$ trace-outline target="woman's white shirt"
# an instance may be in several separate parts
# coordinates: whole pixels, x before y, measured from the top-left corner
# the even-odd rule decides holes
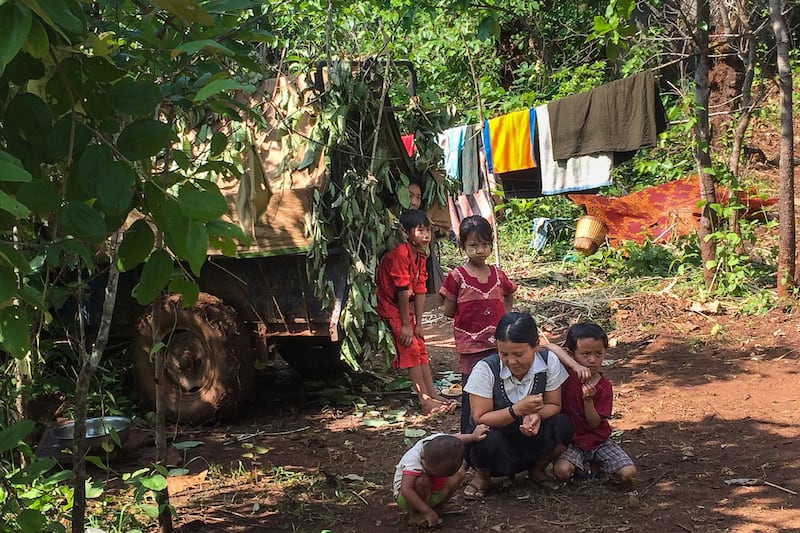
[[[531,393],[535,374],[547,370],[546,391],[554,390],[561,386],[568,377],[567,372],[554,352],[549,352],[546,365],[537,351],[534,357],[534,361],[523,379],[519,380],[512,375],[510,370],[500,361],[500,377],[504,382],[505,391],[510,401],[515,403]],[[473,369],[464,388],[467,393],[486,398],[493,398],[494,374],[488,363],[480,361]]]

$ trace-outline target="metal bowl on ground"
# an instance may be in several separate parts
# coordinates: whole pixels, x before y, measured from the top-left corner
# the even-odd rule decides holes
[[[103,416],[105,417],[89,418],[86,422],[86,437],[87,443],[92,451],[103,451],[103,443],[115,444],[111,434],[115,431],[121,443],[124,443],[131,425],[131,421],[129,418],[120,416]],[[62,446],[71,448],[74,439],[75,421],[68,421],[60,424],[53,430],[53,435],[61,442]]]

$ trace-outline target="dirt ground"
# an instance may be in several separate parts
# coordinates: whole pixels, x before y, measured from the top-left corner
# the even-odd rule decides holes
[[[800,492],[800,425],[797,389],[800,362],[798,321],[792,314],[779,311],[755,318],[690,311],[689,303],[664,294],[651,294],[617,301],[607,375],[615,385],[613,426],[617,438],[639,466],[638,482],[628,488],[598,481],[567,485],[556,491],[539,489],[520,477],[512,483],[497,478],[487,499],[469,503],[465,514],[444,517],[443,531],[539,531],[634,532],[654,528],[667,532],[761,532],[800,531],[800,499],[789,491]],[[280,365],[259,375],[260,395],[235,423],[213,427],[178,427],[174,442],[195,441],[203,444],[180,453],[175,449],[173,460],[192,471],[171,486],[171,501],[178,513],[176,523],[183,532],[250,532],[289,531],[320,532],[413,531],[392,501],[391,484],[395,462],[417,437],[406,436],[410,430],[457,432],[459,413],[421,417],[413,397],[407,390],[380,394],[381,381],[369,375],[315,382],[303,380]],[[457,368],[452,341],[452,322],[434,311],[425,316],[429,324],[428,343],[436,378]],[[132,435],[114,467],[120,472],[147,465],[153,458],[152,435],[142,430]],[[756,478],[754,487],[727,484],[737,478]],[[550,339],[559,342],[564,331],[553,330]]]

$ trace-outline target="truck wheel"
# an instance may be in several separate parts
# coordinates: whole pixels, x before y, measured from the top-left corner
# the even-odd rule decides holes
[[[277,343],[279,353],[289,366],[303,376],[314,377],[323,377],[346,370],[346,364],[340,360],[340,344],[329,341],[313,340],[306,338],[284,339]]]
[[[165,377],[163,389],[166,417],[173,422],[201,423],[231,416],[247,397],[252,387],[254,370],[253,354],[248,333],[235,311],[213,296],[201,292],[194,308],[184,309],[181,305],[181,297],[174,295],[166,299],[156,313],[146,313],[138,322],[134,340],[131,345],[134,374],[142,400],[149,408],[154,409],[156,403],[155,366],[151,356],[153,345],[165,344]]]

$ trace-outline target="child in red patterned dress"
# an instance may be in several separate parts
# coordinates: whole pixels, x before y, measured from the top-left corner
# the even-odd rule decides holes
[[[490,224],[483,216],[473,215],[461,220],[459,234],[460,248],[466,253],[467,259],[465,264],[452,270],[445,279],[439,293],[444,299],[443,314],[454,319],[454,340],[459,359],[459,369],[462,375],[463,386],[474,366],[483,358],[496,352],[495,332],[497,323],[503,315],[511,310],[516,286],[499,267],[485,263],[492,252],[493,232]],[[466,428],[470,421],[469,400],[464,393],[462,397],[461,429]]]

